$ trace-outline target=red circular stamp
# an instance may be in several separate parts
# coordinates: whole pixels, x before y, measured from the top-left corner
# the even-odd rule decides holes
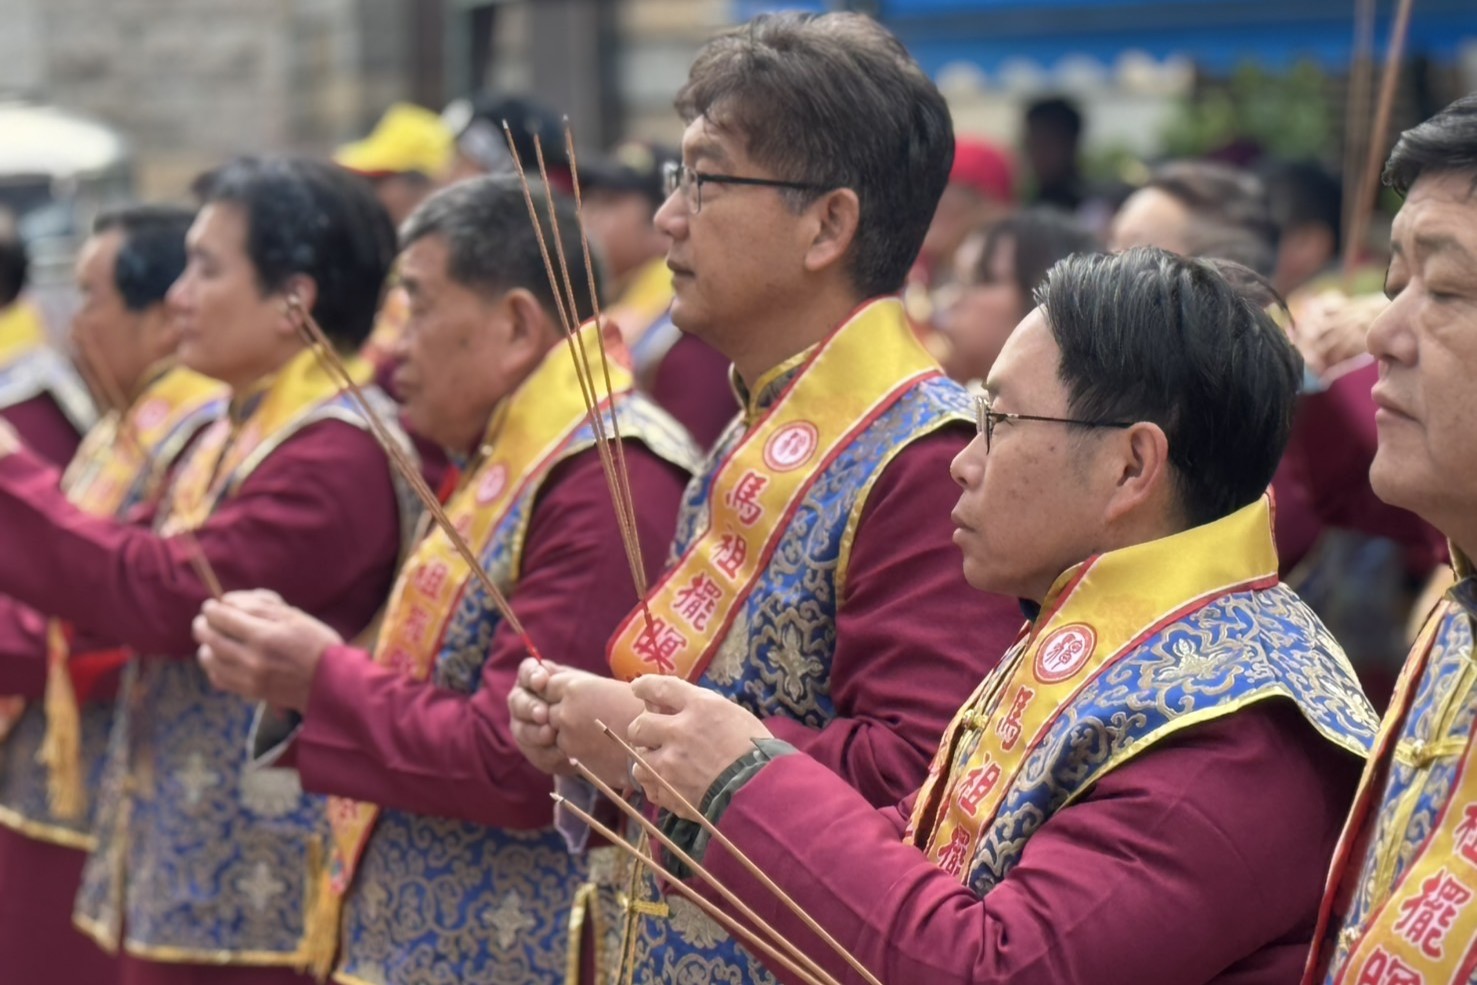
[[[1078,623],[1059,628],[1048,636],[1038,649],[1034,667],[1037,678],[1046,683],[1056,683],[1066,680],[1076,674],[1090,658],[1095,648],[1096,639],[1094,630],[1088,624]]]
[[[806,421],[796,421],[779,428],[767,441],[764,451],[765,462],[772,470],[781,472],[793,470],[805,464],[814,454],[818,446],[819,435],[816,426]]]
[[[504,463],[496,463],[490,467],[484,475],[478,487],[476,498],[479,505],[485,505],[497,499],[505,490],[508,480],[508,469]]]

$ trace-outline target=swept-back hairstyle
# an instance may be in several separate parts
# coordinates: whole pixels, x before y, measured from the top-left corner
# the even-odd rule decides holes
[[[685,121],[705,117],[712,126],[742,138],[749,156],[782,179],[853,190],[860,200],[859,224],[846,264],[858,295],[867,297],[899,291],[917,254],[949,175],[954,143],[949,109],[935,86],[891,33],[865,15],[845,13],[819,15],[789,13],[761,16],[708,42],[700,51],[675,102]],[[818,193],[793,190],[783,193],[794,209],[810,204]]]
[[[131,311],[141,311],[163,301],[170,287],[183,271],[186,263],[185,237],[194,216],[193,210],[175,206],[144,204],[123,207],[102,212],[94,221],[92,233],[98,236],[115,230],[122,236],[114,267],[113,279],[126,308]]]
[[[1266,490],[1288,441],[1303,364],[1292,343],[1259,303],[1224,275],[1227,262],[1190,259],[1149,246],[1110,255],[1077,255],[1055,266],[1035,294],[1061,352],[1060,377],[1068,390],[1071,415],[1085,420],[1150,421],[1163,428],[1184,514],[1190,525],[1208,523],[1251,503]],[[1238,278],[1251,277],[1250,271],[1235,271]]]
[[[245,212],[248,226],[246,250],[263,294],[280,290],[292,276],[310,276],[318,288],[312,314],[339,349],[357,349],[369,336],[395,250],[394,226],[367,181],[330,162],[298,157],[240,157],[198,178],[193,188],[202,206],[220,202],[234,204]]]
[[[559,322],[559,304],[550,285],[534,226],[530,221],[520,181],[513,175],[493,175],[461,181],[437,193],[423,202],[402,226],[400,237],[402,249],[427,236],[443,236],[448,248],[448,273],[454,281],[480,292],[495,293],[521,286],[533,294],[557,326]],[[559,236],[564,250],[564,262],[573,285],[580,322],[592,316],[581,246],[580,231],[572,199],[556,191],[554,197]],[[542,233],[557,271],[561,271],[546,207],[537,208]],[[537,181],[529,182],[535,203],[545,203],[543,186]],[[600,289],[600,270],[595,266],[597,293]]]
[[[1422,175],[1430,173],[1450,173],[1470,175],[1477,189],[1477,93],[1472,93],[1453,102],[1428,120],[1402,133],[1387,162],[1383,175],[1384,182],[1403,197]]]

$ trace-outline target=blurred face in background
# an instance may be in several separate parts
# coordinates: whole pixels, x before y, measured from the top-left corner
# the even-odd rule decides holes
[[[1191,216],[1187,207],[1175,197],[1158,188],[1144,188],[1135,192],[1127,199],[1114,217],[1109,238],[1108,249],[1112,252],[1120,252],[1136,246],[1152,246],[1183,255],[1191,253],[1186,234]]]
[[[583,205],[584,221],[591,241],[599,250],[606,263],[606,269],[615,286],[620,289],[631,275],[648,262],[666,254],[666,239],[656,228],[653,221],[656,206],[643,192],[593,188],[584,194]]]
[[[987,234],[978,231],[967,238],[956,256],[956,275],[961,288],[954,303],[947,311],[942,326],[953,346],[945,368],[951,377],[961,382],[982,380],[987,377],[1008,337],[1029,310],[1029,299],[1019,286],[1016,269],[1016,246],[1014,238],[1007,234],[997,236],[986,254]]]
[[[161,302],[137,311],[129,309],[116,283],[117,256],[125,241],[123,230],[112,229],[87,239],[79,253],[74,273],[81,303],[71,323],[71,340],[84,369],[98,387],[104,405],[116,397],[128,398],[136,393],[148,368],[172,352],[179,339],[174,320]]]
[[[252,385],[281,369],[303,347],[286,306],[287,290],[263,291],[256,267],[247,251],[249,224],[247,212],[240,206],[224,200],[205,205],[187,233],[187,265],[166,298],[178,320],[180,361],[189,368],[228,384],[237,394],[249,390]],[[309,311],[317,294],[310,278],[297,277],[292,285]]]

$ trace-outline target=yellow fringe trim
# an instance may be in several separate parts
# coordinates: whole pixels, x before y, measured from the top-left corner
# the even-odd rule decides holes
[[[82,816],[86,805],[81,763],[81,729],[80,710],[67,665],[69,648],[60,623],[54,619],[47,622],[47,679],[43,706],[46,722],[45,736],[37,755],[38,762],[48,770],[48,800],[52,815],[63,820],[76,820]]]
[[[316,841],[309,844],[308,857],[309,874],[304,922],[304,932],[298,953],[301,968],[323,982],[332,970],[338,949],[340,924],[342,909],[342,898],[333,888],[329,875],[328,852],[320,842]]]

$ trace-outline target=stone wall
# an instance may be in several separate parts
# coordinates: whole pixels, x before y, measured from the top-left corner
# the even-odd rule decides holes
[[[281,151],[323,152],[361,133],[386,104],[408,89],[410,40],[405,0],[0,0],[0,92],[21,93],[94,117],[121,130],[134,144],[140,193],[147,197],[179,197],[196,172],[235,153]]]

